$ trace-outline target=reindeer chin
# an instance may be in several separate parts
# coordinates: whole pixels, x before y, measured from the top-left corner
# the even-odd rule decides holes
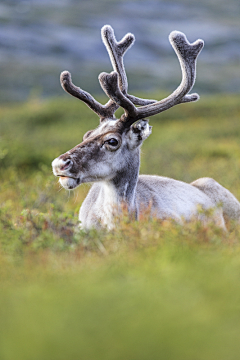
[[[69,190],[76,188],[79,184],[80,186],[80,180],[79,178],[75,179],[70,177],[62,176],[61,176],[59,180],[60,184],[66,189]]]

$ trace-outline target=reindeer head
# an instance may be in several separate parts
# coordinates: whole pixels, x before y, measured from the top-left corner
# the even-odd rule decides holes
[[[99,76],[100,85],[110,100],[104,105],[100,104],[87,92],[75,86],[72,82],[70,73],[66,71],[62,72],[60,79],[64,90],[87,104],[100,118],[100,125],[95,129],[86,133],[83,138],[83,142],[54,160],[52,164],[54,175],[59,176],[61,185],[67,189],[72,189],[84,182],[92,182],[112,179],[120,173],[125,172],[132,167],[139,167],[139,148],[144,140],[151,134],[151,127],[145,118],[159,113],[181,103],[199,100],[198,94],[188,94],[195,82],[196,66],[196,59],[203,46],[203,40],[198,40],[191,45],[182,32],[173,31],[168,38],[178,57],[182,72],[182,81],[178,88],[170,95],[161,101],[142,99],[128,94],[128,84],[123,59],[125,52],[131,47],[135,40],[133,34],[127,34],[120,42],[116,41],[113,30],[108,24],[102,28],[102,39],[108,51],[114,71],[109,74],[102,72]],[[119,107],[124,108],[124,114],[117,120],[114,114]]]

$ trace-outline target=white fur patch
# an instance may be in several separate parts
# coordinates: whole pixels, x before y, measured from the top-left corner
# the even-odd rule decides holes
[[[58,172],[63,165],[64,167],[65,162],[66,161],[64,161],[58,157],[59,158],[55,158],[52,163],[53,174],[56,176],[58,175]]]
[[[95,136],[103,133],[106,131],[106,132],[116,126],[116,120],[112,120],[108,119],[110,120],[105,121],[102,123],[94,130],[93,131],[91,135]]]
[[[114,213],[118,210],[117,207],[118,202],[116,190],[113,185],[109,182],[107,182],[103,181],[101,184],[102,188],[101,189],[101,195],[98,199],[98,204],[96,204],[101,210],[101,212],[100,216],[102,225],[107,227],[109,230],[113,228],[113,223]]]

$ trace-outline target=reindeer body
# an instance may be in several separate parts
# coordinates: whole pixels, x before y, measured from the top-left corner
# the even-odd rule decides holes
[[[199,96],[195,94],[188,94],[195,82],[196,67],[196,59],[203,46],[203,41],[199,40],[190,45],[184,34],[175,31],[170,34],[170,41],[178,57],[182,71],[182,81],[179,87],[170,95],[161,101],[140,99],[127,93],[128,86],[127,79],[123,63],[123,55],[134,42],[133,34],[128,34],[118,43],[114,36],[113,29],[109,26],[104,26],[102,30],[102,39],[108,50],[114,70],[111,74],[101,73],[99,79],[101,86],[110,99],[106,105],[101,105],[90,94],[72,84],[70,72],[64,71],[61,75],[61,83],[64,90],[86,103],[100,118],[100,125],[95,129],[86,133],[83,138],[83,142],[54,160],[52,164],[54,175],[59,176],[61,185],[67,189],[72,189],[83,183],[90,182],[94,183],[82,205],[79,217],[83,228],[102,227],[112,228],[122,206],[126,206],[131,217],[137,219],[142,211],[150,210],[151,215],[161,219],[173,219],[181,224],[183,220],[188,221],[198,217],[203,221],[208,220],[204,214],[199,212],[199,208],[206,210],[214,208],[211,219],[221,227],[225,228],[224,216],[238,221],[240,217],[240,203],[229,191],[212,179],[202,178],[190,184],[164,177],[147,175],[139,175],[140,159],[140,148],[143,142],[151,133],[152,128],[144,117],[154,115],[166,110],[175,105],[198,100]],[[116,119],[114,114],[120,105],[125,111],[120,119]],[[223,207],[217,207],[221,203]]]
[[[139,215],[149,209],[151,216],[161,219],[172,219],[181,224],[183,220],[189,221],[195,218],[204,219],[204,215],[199,214],[200,208],[206,209],[215,208],[216,204],[203,192],[197,188],[189,184],[165,177],[146,175],[140,175],[135,186],[134,193],[134,197],[129,199],[124,196],[124,202],[131,208],[131,212],[137,220]],[[110,229],[115,225],[116,219],[121,210],[122,198],[119,193],[119,189],[115,187],[111,181],[105,182],[94,183],[89,192],[81,207],[79,215],[79,219],[83,228],[88,229],[93,227],[97,228],[104,226]],[[219,226],[225,228],[223,215],[221,209],[215,209],[211,219]],[[126,187],[129,185],[127,181]]]

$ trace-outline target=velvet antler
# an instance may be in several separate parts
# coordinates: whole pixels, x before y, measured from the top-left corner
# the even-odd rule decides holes
[[[132,45],[135,39],[133,34],[129,33],[119,42],[116,41],[113,30],[110,25],[105,25],[102,29],[102,39],[106,47],[109,54],[114,71],[110,74],[102,73],[99,76],[99,81],[102,88],[110,99],[104,106],[94,99],[92,95],[73,84],[71,78],[71,74],[67,71],[62,72],[60,78],[61,84],[64,90],[74,96],[83,101],[100,117],[100,122],[109,119],[115,119],[114,113],[121,106],[125,111],[120,120],[125,126],[129,126],[137,120],[160,113],[180,103],[195,101],[199,99],[198,94],[189,94],[195,82],[196,74],[196,63],[197,57],[202,49],[204,44],[203,40],[198,40],[191,44],[188,41],[186,37],[183,33],[176,31],[172,32],[169,37],[170,42],[178,57],[182,72],[182,81],[178,88],[170,95],[166,98],[160,101],[155,100],[143,99],[128,94],[128,83],[123,61],[123,57],[126,52]],[[136,108],[135,105],[141,105]]]
[[[180,103],[196,101],[199,99],[199,95],[195,93],[189,95],[189,92],[192,88],[195,82],[196,74],[196,63],[197,57],[202,49],[204,44],[203,40],[198,40],[191,45],[184,34],[180,32],[174,31],[169,35],[169,40],[177,55],[179,60],[182,72],[182,81],[178,88],[170,95],[165,99],[143,106],[136,108],[133,103],[121,90],[119,86],[119,76],[117,72],[113,72],[109,74],[105,73],[101,73],[99,77],[102,87],[108,96],[115,102],[125,110],[125,113],[120,120],[125,122],[127,126],[138,120],[146,117],[155,115],[168,109]]]

